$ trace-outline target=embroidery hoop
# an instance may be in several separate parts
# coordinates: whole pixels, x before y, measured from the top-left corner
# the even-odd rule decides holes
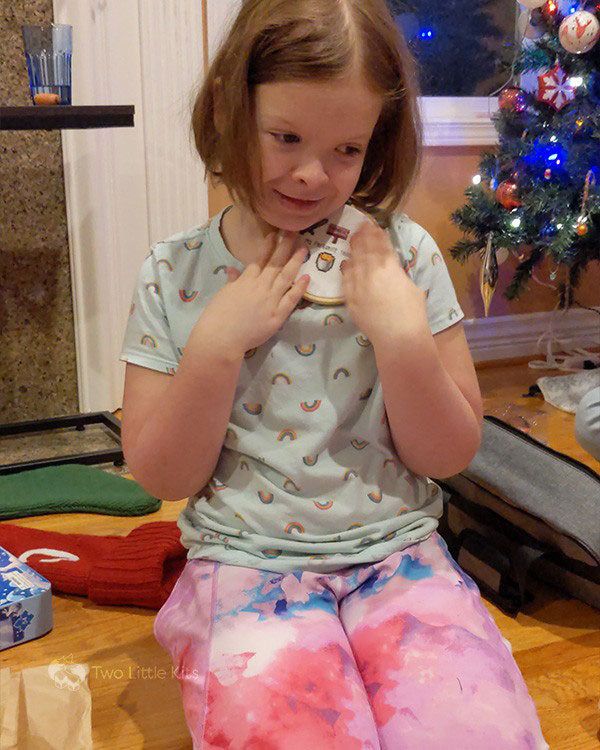
[[[376,222],[371,216],[351,205],[344,205],[343,207],[317,223],[300,232],[301,237],[308,247],[307,257],[300,269],[297,278],[305,274],[310,276],[311,280],[303,298],[311,302],[323,305],[341,305],[346,301],[342,295],[342,274],[340,268],[342,260],[350,258],[350,236],[365,221]]]

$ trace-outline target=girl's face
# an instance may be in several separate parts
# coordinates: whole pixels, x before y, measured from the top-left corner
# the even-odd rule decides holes
[[[359,179],[368,144],[382,108],[383,98],[368,87],[361,74],[354,73],[342,79],[325,82],[290,81],[261,84],[255,88],[255,114],[262,165],[262,181],[258,181],[257,170],[254,176],[256,203],[259,217],[271,226],[292,231],[299,231],[321,220],[345,204],[352,194]]]

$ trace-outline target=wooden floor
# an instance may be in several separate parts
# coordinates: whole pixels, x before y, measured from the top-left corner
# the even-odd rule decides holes
[[[154,611],[130,607],[97,606],[84,598],[54,594],[54,630],[37,640],[0,652],[0,666],[8,666],[13,670],[48,664],[53,660],[88,663],[91,698],[94,750],[180,750],[192,748],[182,711],[179,688],[172,674],[170,659],[153,638]],[[600,612],[577,601],[568,599],[548,588],[517,618],[508,617],[486,600],[485,604],[505,637],[511,642],[515,658],[536,703],[544,735],[552,750],[591,750],[599,747],[600,649]],[[578,447],[573,435],[573,416],[536,399],[521,397],[539,376],[565,373],[529,370],[523,363],[478,369],[487,414],[493,414],[527,430],[532,436],[582,461],[600,473],[600,464]],[[147,516],[128,518],[78,514],[33,517],[10,522],[35,528],[77,533],[123,534],[150,520],[175,520],[185,501],[163,504],[160,510]],[[462,750],[453,746],[449,738],[449,750]]]

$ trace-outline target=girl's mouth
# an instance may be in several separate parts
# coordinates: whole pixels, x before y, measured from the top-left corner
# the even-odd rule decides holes
[[[286,195],[275,189],[274,191],[281,201],[287,206],[297,208],[302,210],[306,210],[314,208],[320,203],[322,199],[312,200],[304,200],[291,197]]]

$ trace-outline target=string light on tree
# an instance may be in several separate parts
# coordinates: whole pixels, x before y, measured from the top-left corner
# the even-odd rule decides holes
[[[541,12],[546,21],[553,23],[556,12],[557,14],[558,7],[556,3],[551,0],[549,0],[546,4],[541,7]]]

